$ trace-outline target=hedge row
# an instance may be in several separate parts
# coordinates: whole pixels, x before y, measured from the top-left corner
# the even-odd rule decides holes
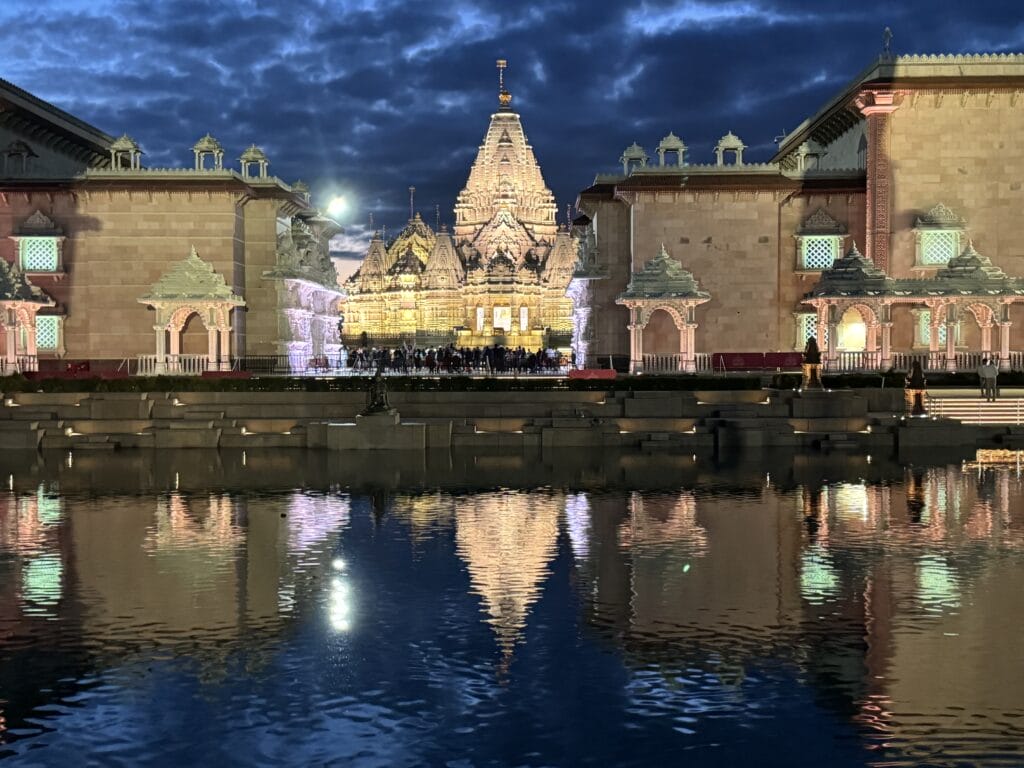
[[[367,391],[370,377],[256,377],[244,379],[160,376],[113,379],[86,378],[29,380],[20,376],[0,377],[0,392],[197,392],[247,391],[262,392],[283,391],[334,392]],[[625,376],[612,380],[598,380],[551,378],[474,378],[466,376],[426,377],[390,377],[386,379],[387,389],[396,392],[420,392],[441,391],[464,392],[562,391],[705,390],[756,390],[762,387],[761,377]]]
[[[474,378],[466,376],[430,377],[390,377],[386,379],[388,390],[398,392],[450,391],[454,392],[631,391],[757,390],[767,385],[780,389],[796,389],[800,384],[800,374],[777,374],[768,379],[757,376],[727,377],[695,376],[621,376],[614,380],[599,380],[551,378]],[[256,377],[245,379],[164,376],[115,379],[84,378],[30,380],[17,375],[0,378],[0,392],[199,392],[240,391],[268,392],[277,391],[334,392],[367,391],[370,377]],[[823,377],[824,386],[833,389],[868,388],[903,388],[906,375],[897,371],[883,374],[854,374]],[[954,387],[971,388],[978,386],[978,378],[974,373],[943,374],[928,375],[928,388]],[[999,378],[1001,386],[1024,386],[1024,372],[1002,373]]]

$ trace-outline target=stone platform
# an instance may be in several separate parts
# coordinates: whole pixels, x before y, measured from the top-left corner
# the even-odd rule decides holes
[[[365,393],[353,392],[10,393],[0,407],[0,447],[15,450],[149,448],[316,448],[344,451],[422,451],[456,449],[521,449],[638,448],[653,452],[709,453],[718,450],[789,448],[879,451],[905,445],[1011,445],[1024,440],[1024,427],[963,425],[953,420],[913,420],[905,415],[902,389],[870,389],[817,392],[766,389],[738,391],[395,392],[389,395],[394,411],[359,417],[365,405]]]

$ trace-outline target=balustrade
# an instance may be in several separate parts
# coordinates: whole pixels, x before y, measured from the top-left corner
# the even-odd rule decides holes
[[[679,372],[683,370],[683,356],[680,354],[643,354],[643,369],[645,373],[654,373]]]
[[[209,359],[207,355],[184,354],[172,355],[162,355],[162,370],[159,364],[161,357],[156,355],[138,355],[137,375],[143,376],[164,375],[176,375],[197,376],[209,369]]]

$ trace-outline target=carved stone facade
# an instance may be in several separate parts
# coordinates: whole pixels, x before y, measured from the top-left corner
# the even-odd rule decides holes
[[[522,128],[519,115],[511,110],[509,93],[503,90],[499,110],[493,114],[486,135],[454,208],[455,230],[435,232],[415,213],[400,234],[388,245],[376,233],[358,271],[348,281],[344,332],[347,343],[393,344],[410,342],[422,346],[452,343],[474,347],[496,343],[533,349],[544,346],[569,348],[573,325],[573,306],[566,293],[577,258],[576,245],[569,229],[556,226],[556,204]]]
[[[617,298],[660,245],[700,282],[711,298],[695,309],[697,365],[714,353],[800,350],[809,336],[817,335],[835,368],[878,368],[920,358],[931,368],[973,369],[982,355],[998,356],[1002,367],[1024,367],[1024,308],[1011,284],[1024,270],[1014,211],[1024,210],[1024,155],[1015,149],[1024,127],[1024,55],[897,56],[886,55],[783,140],[770,163],[751,163],[742,155],[746,144],[729,132],[718,142],[713,155],[702,160],[687,152],[678,166],[662,159],[670,149],[686,144],[672,133],[658,147],[659,163],[648,164],[646,150],[635,142],[620,157],[624,173],[601,175],[579,196],[578,207],[595,233],[596,265],[607,277],[573,293],[591,308],[577,313],[590,319],[587,362],[637,367],[635,320]],[[900,286],[898,294],[881,293],[871,302],[829,294],[840,273],[864,264]],[[864,253],[847,253],[851,242],[863,245]],[[643,355],[649,353],[651,333],[646,333]],[[1008,276],[1005,284],[992,277],[995,272]]]
[[[211,329],[231,337],[218,342],[217,367],[232,363],[218,358],[222,349],[232,355],[286,354],[296,340],[327,355],[337,344],[336,304],[342,295],[328,256],[327,241],[340,228],[310,205],[307,191],[270,175],[270,160],[254,145],[239,153],[239,165],[232,169],[224,147],[210,134],[183,150],[186,168],[150,168],[143,165],[144,152],[130,136],[115,138],[0,80],[0,155],[0,261],[17,267],[50,301],[39,310],[36,332],[40,346],[29,355],[30,342],[19,343],[16,354],[38,358],[39,367],[62,370],[71,362],[89,360],[93,370],[116,369],[127,359],[153,355],[153,325],[168,325],[154,319],[154,305],[137,300],[192,247],[245,305],[235,310],[231,322],[207,327],[193,317],[181,327],[179,355],[209,356]],[[299,339],[281,333],[289,325],[279,322],[297,301],[323,320],[310,324],[310,336]],[[307,286],[302,291],[290,291],[290,280]]]

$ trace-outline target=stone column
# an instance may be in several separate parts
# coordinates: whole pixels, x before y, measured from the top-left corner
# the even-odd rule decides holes
[[[643,370],[643,326],[640,322],[640,318],[641,310],[636,307],[630,307],[631,321],[628,327],[630,331],[630,352],[631,356],[630,365],[630,373],[641,373]]]
[[[929,364],[926,368],[930,367],[931,362],[938,356],[939,350],[939,335],[938,330],[940,325],[936,310],[933,306],[930,310],[929,323],[929,349],[928,360]]]
[[[681,369],[687,373],[696,373],[695,333],[696,323],[686,322],[680,330],[680,336],[682,361]]]
[[[208,328],[208,355],[207,370],[213,371],[218,370],[217,359],[217,355],[218,347],[217,343],[218,331],[216,328]]]
[[[166,338],[167,328],[163,326],[154,326],[156,337],[155,341],[156,351],[155,372],[158,376],[166,373]]]
[[[169,329],[170,336],[170,345],[169,354],[176,357],[181,354],[180,345],[181,347],[181,337],[183,330],[170,325]]]
[[[947,371],[956,371],[957,367],[956,362],[956,322],[947,318],[945,325],[946,329],[946,354],[945,367]]]
[[[881,322],[882,335],[880,369],[884,371],[889,370],[892,366],[891,334],[893,322]]]
[[[6,337],[5,348],[5,358],[9,367],[12,371],[17,359],[17,352],[16,348],[17,342],[17,330],[15,326],[8,325],[5,332]]]
[[[25,324],[26,334],[26,353],[29,357],[33,357],[37,356],[37,350],[36,327],[34,322]]]
[[[1010,333],[1011,321],[1000,321],[999,326],[1000,356],[999,365],[1000,371],[1010,371],[1010,361],[1009,357],[1010,347]]]
[[[890,186],[891,182],[890,161],[890,114],[899,107],[902,96],[892,91],[861,91],[855,102],[867,121],[866,216],[866,233],[865,256],[887,273],[890,267]]]
[[[220,329],[220,343],[219,366],[219,370],[228,372],[231,368],[231,357],[230,328]]]
[[[827,326],[828,333],[826,358],[827,362],[826,370],[835,370],[838,359],[838,307],[835,305],[829,305],[827,311],[827,317],[828,321]]]
[[[988,323],[979,326],[981,333],[981,350],[983,357],[992,358],[992,323]]]
[[[873,321],[867,325],[866,333],[865,358],[863,368],[868,369],[868,359],[874,360],[877,356],[878,348],[878,323]]]

